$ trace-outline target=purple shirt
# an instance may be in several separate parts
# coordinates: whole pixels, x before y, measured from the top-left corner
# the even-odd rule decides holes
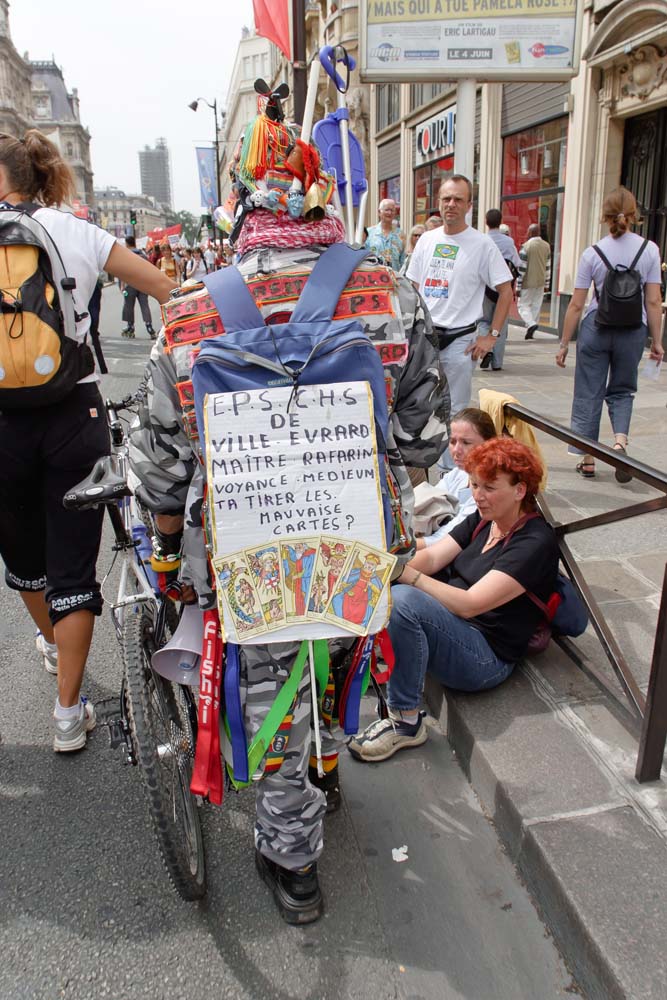
[[[616,238],[609,235],[599,240],[597,244],[612,266],[621,264],[629,267],[643,242],[643,238],[635,233],[627,232]],[[580,260],[575,283],[577,289],[589,289],[592,283],[597,288],[602,288],[607,270],[606,266],[592,247],[587,247]],[[641,276],[642,286],[648,283],[661,284],[660,252],[656,244],[650,240],[635,267]],[[585,316],[597,308],[597,298],[594,294],[586,310]],[[642,322],[647,323],[645,305],[642,301]]]

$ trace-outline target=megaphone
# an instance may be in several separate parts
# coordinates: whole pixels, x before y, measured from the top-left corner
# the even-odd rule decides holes
[[[197,603],[184,606],[179,624],[173,636],[165,646],[154,653],[151,659],[152,668],[164,678],[173,682],[198,688],[200,680],[199,671],[203,640],[203,613]]]

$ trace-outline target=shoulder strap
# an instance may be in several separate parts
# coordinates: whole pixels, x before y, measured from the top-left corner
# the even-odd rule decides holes
[[[613,270],[612,266],[607,258],[601,250],[598,245],[593,244],[592,248],[597,254],[601,259],[607,268],[609,270]]]
[[[331,321],[341,294],[354,270],[368,257],[370,252],[364,248],[355,250],[346,244],[340,243],[331,246],[323,252],[312,270],[292,315],[292,322],[308,322]]]
[[[208,291],[218,312],[225,331],[236,330],[251,330],[265,325],[265,321],[254,300],[237,266],[230,266],[205,275],[202,280]]]
[[[630,270],[635,268],[647,245],[649,241],[646,237],[630,265]]]

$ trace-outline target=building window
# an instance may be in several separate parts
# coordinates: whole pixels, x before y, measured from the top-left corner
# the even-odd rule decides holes
[[[399,110],[400,104],[399,105],[400,84],[381,84],[377,86],[376,95],[376,108],[377,130],[381,131],[399,120],[400,114]]]
[[[66,145],[66,155],[69,157],[73,157],[74,153],[74,149],[73,144],[72,142],[68,142]]]
[[[442,93],[450,84],[443,82],[434,83],[412,84],[410,87],[410,110],[414,110],[420,106],[429,102]]]
[[[565,174],[568,120],[566,116],[508,136],[503,139],[503,174],[501,204],[503,222],[509,226],[511,234],[518,248],[526,241],[529,225],[538,223],[543,238],[549,243],[552,251],[551,267],[547,272],[546,291],[541,322],[555,326],[557,322],[555,311],[558,303],[550,301],[552,287],[556,287],[559,266]]]
[[[251,61],[249,56],[245,56],[247,57],[243,57],[242,63],[243,79],[246,80],[250,79],[251,75]]]

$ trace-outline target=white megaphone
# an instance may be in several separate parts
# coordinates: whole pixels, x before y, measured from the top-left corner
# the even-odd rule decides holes
[[[167,644],[153,654],[151,661],[153,669],[165,679],[187,686],[198,687],[200,680],[200,663],[203,639],[203,613],[198,604],[184,605],[180,621],[175,633]]]

